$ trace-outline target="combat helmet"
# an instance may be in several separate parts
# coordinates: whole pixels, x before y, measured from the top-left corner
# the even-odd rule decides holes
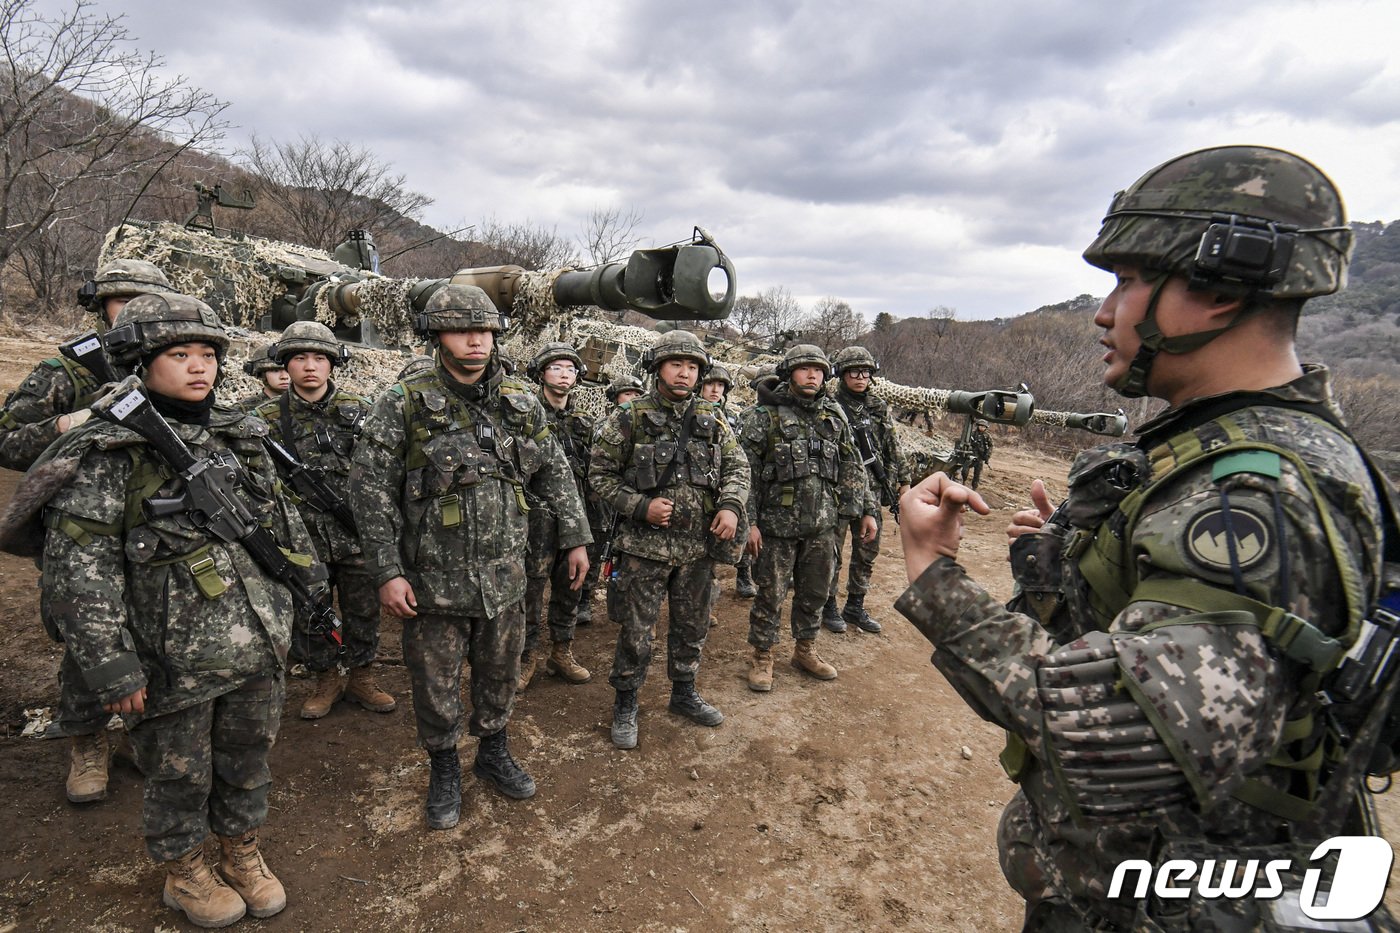
[[[689,331],[677,329],[662,334],[642,355],[642,363],[648,372],[655,372],[662,362],[668,359],[683,358],[695,360],[702,371],[708,368],[713,361],[697,337]]]
[[[715,360],[701,378],[701,384],[716,381],[724,383],[726,393],[735,385],[733,375],[727,366]]]
[[[289,324],[271,352],[284,369],[289,359],[299,353],[318,353],[326,356],[334,367],[343,365],[349,361],[349,349],[338,342],[333,333],[326,325],[314,320],[302,320]]]
[[[830,360],[821,348],[812,344],[797,344],[787,349],[776,369],[776,373],[780,380],[787,380],[791,378],[792,373],[797,367],[808,364],[819,365],[823,368],[825,377],[830,377],[832,373],[832,368]]]
[[[638,393],[645,393],[645,388],[640,378],[633,375],[625,375],[614,379],[606,388],[605,395],[609,403],[616,404],[621,393],[628,391],[634,391]]]
[[[243,368],[246,374],[255,378],[261,378],[265,373],[284,368],[283,364],[275,355],[277,345],[275,342],[265,347],[263,351],[245,361]]]
[[[1083,254],[1086,262],[1109,271],[1116,265],[1127,265],[1158,273],[1144,319],[1136,328],[1142,341],[1138,356],[1113,388],[1128,397],[1145,396],[1147,374],[1157,352],[1186,353],[1202,346],[1275,300],[1300,299],[1333,293],[1344,287],[1353,240],[1338,190],[1320,168],[1292,153],[1267,147],[1233,146],[1199,150],[1180,156],[1151,170],[1114,198],[1098,235]],[[1155,324],[1156,304],[1169,274],[1186,277],[1191,287],[1246,300],[1245,309],[1225,328],[1166,339]]]
[[[770,363],[766,363],[759,366],[753,377],[748,384],[748,388],[756,390],[762,385],[769,385],[777,380],[776,370],[778,364]]]
[[[190,342],[203,342],[216,347],[221,361],[229,346],[229,338],[217,315],[210,306],[198,299],[176,293],[140,295],[128,302],[118,315],[111,330],[103,336],[104,347],[118,366],[130,367],[172,345]]]
[[[573,346],[565,342],[551,342],[543,345],[528,364],[526,372],[528,377],[537,383],[541,381],[545,367],[557,360],[567,360],[573,363],[578,371],[580,380],[584,375],[587,369],[582,359]]]
[[[424,355],[415,355],[400,369],[395,378],[395,382],[403,382],[415,374],[433,369],[435,365],[435,360],[432,356]]]
[[[445,284],[435,290],[430,297],[424,310],[415,316],[415,329],[422,337],[443,331],[484,330],[499,334],[507,329],[507,317],[500,313],[483,290],[477,286],[454,284]]]
[[[838,376],[842,374],[848,369],[867,368],[874,374],[878,373],[880,368],[873,355],[867,348],[860,346],[850,346],[840,350],[831,358],[831,364]]]
[[[131,259],[115,259],[101,266],[92,279],[84,283],[78,291],[78,301],[86,308],[103,317],[105,299],[110,298],[133,298],[141,294],[164,293],[173,293],[174,289],[162,271],[151,262]]]

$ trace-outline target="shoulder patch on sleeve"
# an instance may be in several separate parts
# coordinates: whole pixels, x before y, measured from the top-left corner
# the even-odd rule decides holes
[[[1242,571],[1250,569],[1268,557],[1274,546],[1274,534],[1271,524],[1247,508],[1232,507],[1227,514],[1223,508],[1216,507],[1200,513],[1191,520],[1186,530],[1186,550],[1191,559],[1206,569],[1217,572],[1229,572],[1234,564]]]
[[[1215,459],[1212,463],[1212,481],[1217,482],[1234,475],[1242,473],[1250,473],[1276,479],[1281,476],[1281,457],[1272,451],[1260,450],[1249,450],[1224,455]]]

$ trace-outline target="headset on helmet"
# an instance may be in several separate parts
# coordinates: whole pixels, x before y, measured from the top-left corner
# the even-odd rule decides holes
[[[264,348],[263,352],[251,357],[243,363],[244,373],[255,378],[260,378],[265,373],[284,368],[283,364],[273,355],[277,345],[273,343]]]
[[[141,361],[143,357],[179,343],[203,342],[216,347],[221,362],[229,346],[229,338],[217,315],[208,305],[196,298],[175,293],[140,295],[128,302],[118,315],[111,330],[102,336],[104,348],[117,366],[129,369]]]
[[[87,280],[79,287],[77,297],[80,305],[96,313],[102,313],[105,298],[135,297],[142,294],[161,293],[173,293],[174,289],[162,271],[151,262],[131,259],[117,259],[109,262],[100,267],[91,279]]]
[[[419,336],[431,338],[435,332],[448,331],[486,330],[495,333],[505,332],[509,326],[509,318],[497,309],[483,290],[476,286],[446,283],[432,291],[423,311],[414,316],[414,329]]]

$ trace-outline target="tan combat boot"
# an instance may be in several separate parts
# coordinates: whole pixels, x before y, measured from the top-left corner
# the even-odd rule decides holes
[[[831,680],[837,678],[837,671],[833,666],[826,662],[817,654],[815,646],[815,639],[801,639],[797,641],[792,661],[793,667],[820,680]]]
[[[761,648],[755,647],[750,662],[747,681],[750,689],[757,692],[768,692],[772,691],[773,673],[773,662],[771,648]]]
[[[177,859],[165,863],[167,871],[164,888],[163,901],[166,906],[184,913],[191,923],[204,928],[216,928],[230,925],[243,917],[247,909],[243,899],[214,872],[206,861],[204,847],[203,843]]]
[[[256,918],[271,917],[286,907],[286,895],[283,885],[270,871],[259,849],[257,831],[253,830],[238,837],[218,837],[221,849],[219,869],[222,876],[247,906],[247,913]]]
[[[345,698],[358,704],[368,710],[379,713],[387,713],[396,709],[396,702],[394,698],[379,687],[369,667],[354,668],[350,673],[345,689]]]
[[[108,738],[105,729],[91,735],[72,736],[70,740],[70,769],[66,782],[66,795],[70,802],[77,804],[93,802],[105,799],[107,793],[109,754]]]
[[[525,692],[535,675],[538,665],[538,657],[534,651],[527,651],[521,656],[520,665],[520,671],[517,684],[517,693]]]
[[[572,684],[578,684],[587,683],[591,678],[591,673],[579,664],[572,655],[571,642],[554,643],[550,657],[546,660],[546,672],[552,675],[557,676]]]
[[[318,719],[327,715],[333,706],[346,692],[347,677],[335,668],[319,673],[317,683],[312,693],[304,703],[300,711],[300,717],[304,719]]]

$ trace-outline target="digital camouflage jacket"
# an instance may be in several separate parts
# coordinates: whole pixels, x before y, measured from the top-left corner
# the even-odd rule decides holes
[[[838,377],[836,381],[835,398],[844,411],[851,426],[858,450],[864,461],[866,453],[859,441],[859,434],[867,432],[870,440],[870,452],[876,459],[885,473],[890,492],[895,494],[901,486],[909,484],[908,469],[899,451],[894,420],[887,402],[869,392],[860,395],[850,392]],[[882,505],[889,507],[894,503],[879,484],[873,466],[868,465],[871,485]]]
[[[208,700],[284,666],[294,608],[289,592],[255,563],[242,546],[210,539],[180,514],[148,519],[141,510],[144,499],[179,496],[184,486],[134,432],[94,420],[64,435],[42,460],[79,459],[76,477],[48,501],[43,517],[48,530],[43,556],[42,611],[46,623],[59,628],[89,687],[105,704],[147,686],[146,716],[157,716]],[[215,407],[208,427],[170,422],[195,455],[230,450],[246,468],[245,500],[282,545],[309,566],[313,546],[294,508],[280,496],[275,475],[262,446],[266,424],[229,408]]]
[[[555,515],[560,550],[592,543],[591,535],[572,472],[537,397],[533,385],[506,375],[497,363],[492,370],[477,386],[459,384],[440,365],[397,384],[377,400],[352,455],[350,500],[359,521],[367,568],[378,586],[401,575],[412,585],[421,612],[492,617],[524,598],[528,497],[543,499]]]
[[[87,407],[97,398],[101,386],[96,376],[79,364],[60,356],[42,361],[7,398],[0,416],[0,466],[22,472],[28,469],[45,449],[60,436],[57,424],[59,417]]]
[[[879,504],[853,441],[852,430],[838,402],[820,392],[812,401],[795,398],[784,383],[773,394],[773,404],[756,405],[745,414],[740,442],[749,460],[753,480],[748,501],[749,514],[764,535],[794,538],[812,536],[835,528],[842,521],[878,514]]]
[[[372,404],[364,397],[339,390],[330,382],[326,395],[318,402],[308,402],[290,388],[277,399],[266,401],[253,412],[268,424],[271,435],[307,466],[319,472],[329,487],[342,496],[346,495],[350,480],[352,450]],[[334,563],[358,560],[361,554],[360,540],[330,514],[300,500],[288,485],[283,491],[297,506],[304,523],[316,542],[317,552],[323,561]],[[290,439],[284,429],[284,407],[286,425],[290,427]]]
[[[936,647],[933,662],[981,717],[1005,727],[1013,737],[1003,761],[1023,789],[1003,820],[1003,857],[1018,849],[1031,855],[1006,861],[1009,881],[1029,899],[1066,898],[1086,917],[1131,924],[1133,901],[1106,901],[1106,889],[1118,860],[1152,857],[1158,838],[1217,839],[1236,847],[1272,843],[1293,818],[1283,815],[1282,791],[1307,795],[1308,768],[1279,768],[1284,761],[1306,762],[1328,737],[1324,719],[1315,708],[1316,680],[1300,657],[1323,644],[1309,630],[1345,643],[1379,587],[1382,513],[1365,464],[1350,438],[1314,414],[1270,405],[1269,400],[1331,406],[1325,370],[1310,367],[1300,379],[1262,394],[1264,401],[1216,418],[1199,414],[1231,396],[1195,400],[1142,427],[1143,445],[1114,444],[1081,453],[1071,470],[1069,497],[1040,534],[1021,536],[1011,549],[1019,596],[1005,609],[949,559],[934,562],[895,604]],[[1132,522],[1119,509],[1145,489]],[[1267,616],[1285,624],[1266,634]]]
[[[624,552],[675,566],[689,564],[705,555],[710,524],[717,509],[730,509],[743,521],[749,490],[749,467],[717,404],[697,398],[672,403],[654,387],[646,395],[620,406],[607,421],[594,449],[589,479],[597,494],[622,517],[615,536],[615,547]],[[674,504],[670,527],[655,528],[644,520],[649,501],[657,497],[670,498]],[[691,412],[691,430],[683,452],[679,445],[687,412]]]

